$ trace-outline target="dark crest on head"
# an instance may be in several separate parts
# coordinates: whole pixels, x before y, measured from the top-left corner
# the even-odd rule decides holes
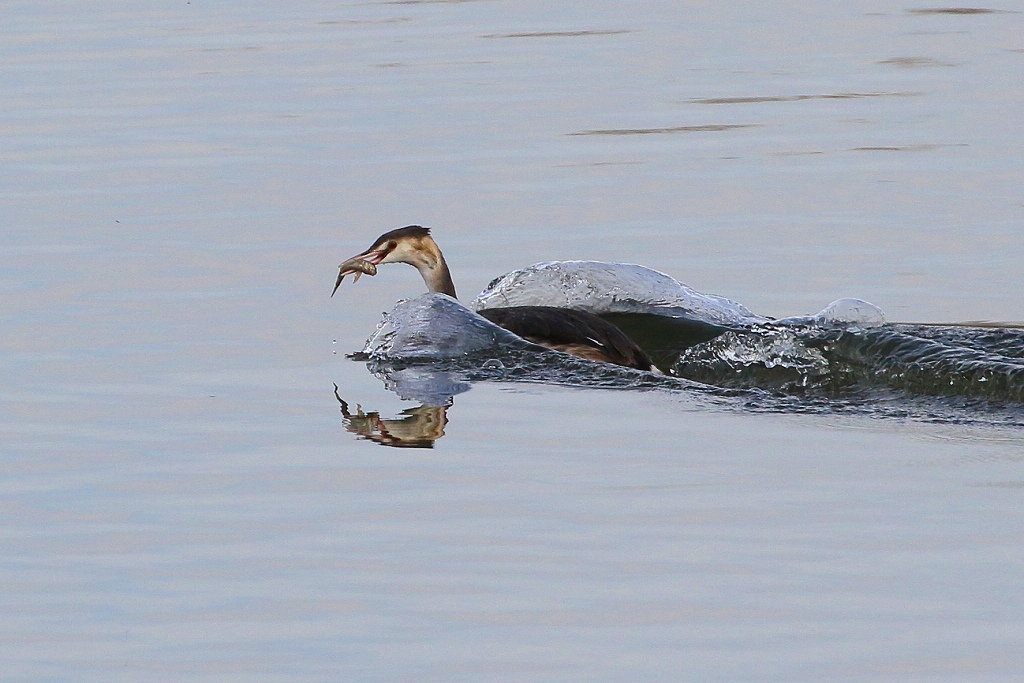
[[[386,232],[381,235],[374,244],[374,246],[392,240],[400,240],[408,238],[422,238],[430,235],[430,228],[415,225],[411,225]]]

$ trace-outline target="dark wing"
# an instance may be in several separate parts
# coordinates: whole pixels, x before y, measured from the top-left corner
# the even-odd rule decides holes
[[[643,350],[615,326],[595,315],[581,311],[553,307],[532,306],[485,309],[477,313],[499,326],[529,341],[584,357],[648,371],[652,369],[652,361]]]

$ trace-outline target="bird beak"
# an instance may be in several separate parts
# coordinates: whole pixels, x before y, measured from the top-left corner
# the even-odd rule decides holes
[[[376,265],[380,263],[390,251],[386,249],[381,249],[375,250],[371,249],[344,261],[339,267],[339,275],[331,295],[333,297],[345,277],[350,274],[354,275],[353,282],[357,282],[360,276],[365,273],[372,276],[376,274]]]

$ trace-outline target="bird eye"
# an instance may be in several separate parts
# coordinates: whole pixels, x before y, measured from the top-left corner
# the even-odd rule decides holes
[[[393,241],[389,241],[385,246],[385,247],[389,252],[394,250],[397,247],[397,243]]]

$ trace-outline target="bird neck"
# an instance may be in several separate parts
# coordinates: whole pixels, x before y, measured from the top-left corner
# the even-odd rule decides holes
[[[449,269],[442,253],[435,243],[431,245],[429,257],[425,263],[415,263],[430,293],[442,293],[457,299],[455,287]]]

